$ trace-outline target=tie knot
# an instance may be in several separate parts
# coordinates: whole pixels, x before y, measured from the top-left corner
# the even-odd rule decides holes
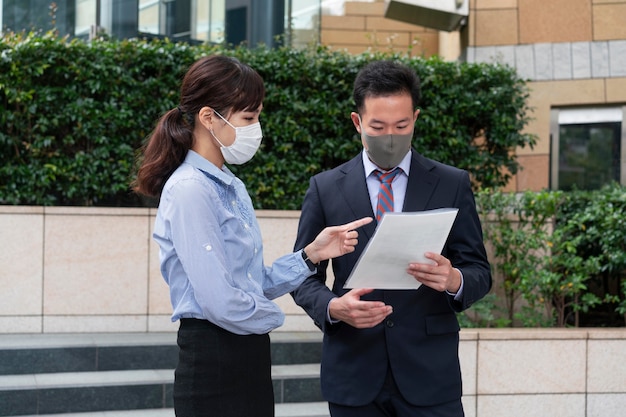
[[[401,170],[401,169],[397,167],[391,171],[385,172],[379,170],[375,170],[374,172],[379,181],[383,183],[388,184],[392,182],[395,177]]]

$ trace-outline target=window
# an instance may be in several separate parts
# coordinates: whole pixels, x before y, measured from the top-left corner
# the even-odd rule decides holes
[[[550,185],[552,189],[569,190],[574,188],[586,190],[591,190],[600,188],[604,185],[614,181],[626,184],[626,167],[625,163],[626,143],[626,127],[624,123],[626,110],[626,106],[618,107],[562,109],[553,109],[551,113],[551,156]]]
[[[185,40],[206,41],[218,43],[223,42],[224,36],[225,0],[139,0],[139,16],[138,29],[139,33],[166,36],[174,40]]]

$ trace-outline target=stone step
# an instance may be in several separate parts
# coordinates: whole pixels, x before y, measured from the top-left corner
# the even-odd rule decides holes
[[[170,408],[162,409],[132,410],[110,411],[105,411],[82,413],[73,413],[41,415],[23,415],[18,417],[174,417],[174,410]],[[276,404],[275,409],[275,417],[330,417],[328,407],[326,402],[312,402],[308,403],[292,403]]]
[[[175,368],[177,359],[176,333],[125,333],[123,334],[58,334],[0,335],[0,375],[34,374],[68,372],[112,371],[117,370]],[[271,341],[272,363],[276,365],[284,365],[302,363],[319,363],[321,356],[321,334],[312,332],[290,333],[275,332],[270,335]]]
[[[111,371],[5,375],[0,378],[0,415],[11,416],[38,413],[48,414],[68,412],[92,412],[108,410],[126,410],[160,408],[169,408],[173,406],[172,393],[174,369]],[[319,384],[319,364],[299,364],[295,365],[272,365],[272,376],[274,388],[274,399],[277,404],[289,403],[318,402],[322,400]]]

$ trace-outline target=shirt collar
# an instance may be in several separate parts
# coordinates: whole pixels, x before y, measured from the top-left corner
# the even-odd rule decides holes
[[[189,150],[185,158],[184,163],[188,163],[195,168],[200,170],[207,174],[212,176],[221,181],[227,185],[229,185],[234,181],[235,176],[225,164],[222,169],[220,169],[199,154],[192,150]]]
[[[362,156],[366,177],[366,178],[371,175],[373,171],[378,170],[382,170],[372,162],[369,158],[365,149],[364,148],[362,152]],[[397,166],[408,176],[410,169],[412,151],[409,151],[402,160]]]

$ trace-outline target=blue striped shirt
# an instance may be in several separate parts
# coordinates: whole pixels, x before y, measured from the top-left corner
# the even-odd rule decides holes
[[[189,151],[185,160],[167,180],[162,193],[156,218],[153,236],[160,248],[161,273],[169,286],[171,302],[173,307],[172,322],[182,318],[205,319],[231,332],[238,334],[264,334],[280,326],[284,323],[284,314],[276,303],[270,300],[292,291],[311,274],[299,251],[282,256],[269,267],[264,265],[261,233],[250,198],[244,185],[227,167],[220,169],[193,151]]]

